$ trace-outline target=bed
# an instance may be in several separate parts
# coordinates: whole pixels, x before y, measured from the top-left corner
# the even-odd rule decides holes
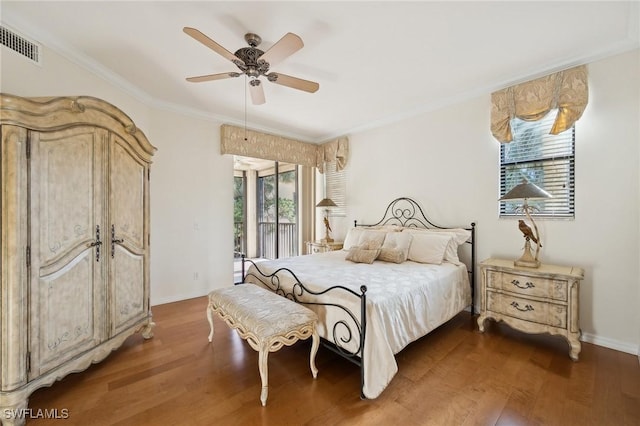
[[[475,224],[471,223],[470,227],[441,227],[429,221],[418,203],[403,196],[389,203],[381,220],[368,226],[356,223],[346,236],[343,250],[256,262],[243,258],[243,282],[262,286],[299,303],[305,304],[317,313],[319,319],[318,330],[323,345],[356,364],[360,367],[360,398],[375,399],[382,393],[399,369],[394,356],[410,343],[424,336],[467,308],[473,309],[475,265]]]

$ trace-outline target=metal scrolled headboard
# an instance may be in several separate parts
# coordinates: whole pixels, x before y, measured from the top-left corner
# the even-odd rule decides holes
[[[471,315],[475,315],[475,310],[476,248],[476,243],[475,222],[471,222],[470,226],[457,227],[437,225],[428,219],[420,205],[412,199],[407,197],[399,197],[389,203],[382,218],[377,222],[373,224],[358,224],[357,220],[354,220],[354,226],[369,227],[388,225],[395,225],[403,227],[428,228],[444,229],[457,228],[462,228],[471,232],[471,237],[465,242],[471,246],[471,256],[469,268],[471,293],[472,294]]]
[[[367,226],[365,227],[388,225],[395,225],[405,227],[438,228],[442,229],[446,228],[435,224],[427,218],[419,204],[411,198],[405,197],[401,197],[394,200],[388,205],[382,218],[377,222],[373,224],[362,224],[358,225],[357,221],[354,221],[354,226]]]

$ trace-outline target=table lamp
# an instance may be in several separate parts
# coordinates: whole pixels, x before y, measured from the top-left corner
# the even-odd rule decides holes
[[[524,211],[527,218],[533,226],[533,229],[526,224],[524,220],[519,220],[519,228],[525,239],[525,243],[523,255],[518,259],[514,261],[514,265],[536,268],[540,266],[538,259],[539,252],[542,245],[536,224],[530,213],[537,208],[528,205],[528,200],[535,199],[552,198],[551,194],[524,178],[522,182],[515,186],[503,196],[498,201],[517,200],[523,199],[523,205],[515,209],[516,213],[520,210]],[[536,244],[536,249],[535,256],[531,253],[531,240]]]
[[[323,198],[315,207],[324,207],[325,209],[324,226],[325,224],[325,237],[320,241],[329,243],[334,241],[330,236],[331,229],[328,218],[329,214],[329,207],[337,207],[334,201],[329,198]]]

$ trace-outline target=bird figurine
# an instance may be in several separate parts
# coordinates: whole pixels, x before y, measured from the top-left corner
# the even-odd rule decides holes
[[[542,246],[539,242],[537,237],[534,234],[532,230],[524,221],[525,220],[519,220],[519,225],[518,225],[520,230],[523,234],[526,239],[530,239],[540,247],[542,247]]]
[[[329,232],[333,230],[331,228],[327,217],[324,218],[324,223],[326,228]]]

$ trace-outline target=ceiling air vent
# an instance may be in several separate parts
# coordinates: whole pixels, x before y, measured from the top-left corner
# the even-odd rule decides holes
[[[7,47],[25,57],[38,64],[40,64],[40,54],[41,46],[35,42],[31,41],[9,29],[4,26],[0,26],[0,44]]]

